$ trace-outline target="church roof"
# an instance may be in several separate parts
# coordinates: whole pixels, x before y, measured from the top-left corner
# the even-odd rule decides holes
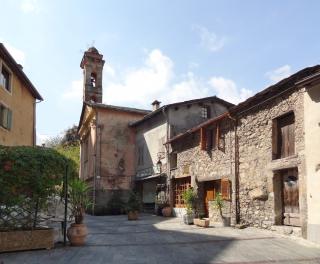
[[[82,124],[82,120],[84,115],[86,106],[93,107],[93,108],[108,109],[118,111],[135,113],[145,115],[149,114],[152,111],[148,110],[141,109],[135,108],[127,107],[111,105],[101,103],[89,102],[83,102],[83,105],[81,114],[78,127],[78,133]]]

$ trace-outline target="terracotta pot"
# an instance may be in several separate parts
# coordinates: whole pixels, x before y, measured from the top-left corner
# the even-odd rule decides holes
[[[128,214],[128,220],[138,220],[138,211],[129,211]]]
[[[72,246],[81,246],[85,244],[85,240],[88,233],[87,228],[85,224],[77,224],[73,223],[68,229],[67,232],[67,236]]]
[[[167,206],[163,208],[162,211],[162,215],[165,217],[170,217],[172,215],[172,211],[171,207]]]

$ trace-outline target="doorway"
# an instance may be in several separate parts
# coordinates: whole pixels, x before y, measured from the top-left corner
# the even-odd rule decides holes
[[[299,197],[299,185],[298,172],[297,168],[293,168],[295,169],[290,169],[282,171],[282,186],[283,218],[283,224],[286,225],[297,226],[301,226],[300,220]]]
[[[214,180],[212,181],[208,181],[204,182],[204,209],[205,217],[208,217],[209,215],[209,208],[210,204],[209,203],[215,199],[217,194],[220,192],[221,188],[220,180]]]

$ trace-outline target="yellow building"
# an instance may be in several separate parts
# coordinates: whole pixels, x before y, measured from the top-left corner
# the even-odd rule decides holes
[[[37,100],[44,100],[25,74],[22,69],[22,66],[17,63],[6,49],[2,43],[0,43],[0,145],[13,146],[23,145],[28,146],[32,146],[36,144],[36,104]]]

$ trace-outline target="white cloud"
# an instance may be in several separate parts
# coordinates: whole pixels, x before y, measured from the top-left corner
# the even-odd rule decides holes
[[[183,75],[177,76],[174,71],[174,62],[159,49],[155,49],[146,54],[146,58],[141,66],[129,70],[113,71],[110,77],[110,71],[104,71],[103,84],[104,103],[123,106],[127,106],[151,109],[151,102],[156,99],[160,101],[164,104],[215,95],[229,101],[236,103],[247,98],[248,96],[253,95],[251,91],[243,88],[239,89],[233,81],[219,77],[212,76],[209,80],[205,80],[197,76],[191,71]],[[66,90],[63,95],[63,99],[67,100],[71,99],[82,100],[82,80],[77,80],[72,82],[70,88]],[[116,73],[122,72],[121,77]]]
[[[221,77],[212,77],[209,82],[209,83],[216,92],[218,97],[219,97],[227,101],[234,103],[238,103],[244,100],[253,95],[253,91],[243,88],[239,89],[235,83],[234,81]]]
[[[215,33],[210,31],[205,27],[197,25],[192,28],[198,33],[201,43],[200,41],[201,46],[210,51],[211,52],[215,52],[223,48],[225,44],[225,38],[223,37],[218,37]]]
[[[26,61],[26,57],[25,53],[21,50],[17,48],[6,42],[3,42],[3,43],[5,47],[16,61],[18,63],[24,66]],[[0,41],[1,43],[1,38]]]
[[[270,80],[273,83],[275,83],[291,75],[291,66],[289,65],[285,65],[273,70],[266,73],[266,75]]]
[[[39,5],[38,0],[22,0],[20,6],[21,10],[25,13],[39,13],[40,9]]]
[[[65,99],[70,99],[81,100],[83,95],[83,80],[74,80],[76,81],[72,81],[71,86],[67,89],[65,91],[62,95],[62,98]]]
[[[37,132],[36,135],[36,141],[37,145],[41,145],[48,141],[51,137],[51,136],[43,134]]]

